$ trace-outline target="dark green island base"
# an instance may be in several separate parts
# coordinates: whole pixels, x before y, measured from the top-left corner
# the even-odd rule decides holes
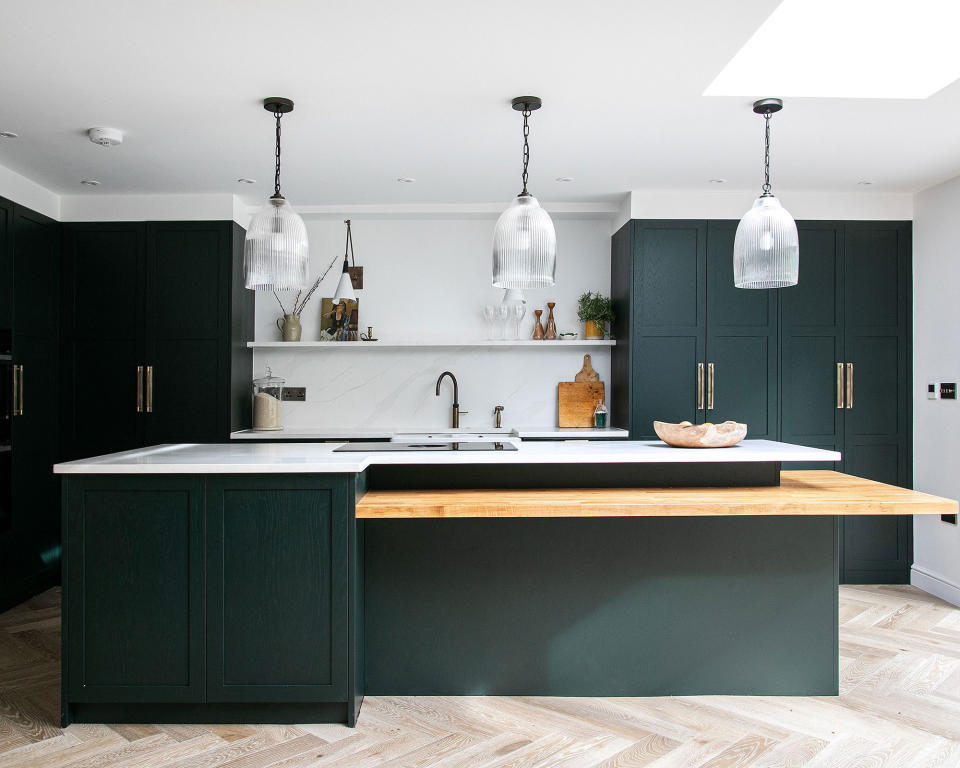
[[[64,593],[62,722],[356,722],[364,694],[635,696],[706,694],[834,695],[838,693],[837,518],[833,516],[356,520],[355,498],[396,475],[352,474],[64,475]],[[556,479],[528,465],[528,488],[556,486]],[[458,467],[432,467],[442,485]]]

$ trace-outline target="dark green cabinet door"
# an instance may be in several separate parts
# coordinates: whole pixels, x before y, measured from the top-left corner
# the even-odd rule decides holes
[[[703,422],[704,410],[698,406],[697,365],[703,362],[706,336],[706,252],[707,230],[705,221],[677,221],[664,222],[635,222],[633,264],[633,327],[631,331],[631,439],[657,439],[653,429],[653,420]]]
[[[171,222],[147,224],[147,362],[152,379],[151,411],[145,417],[146,443],[183,442],[215,442],[227,433],[229,348],[227,343],[229,314],[227,309],[230,274],[230,231],[228,222]]]
[[[704,420],[718,423],[729,419],[748,424],[748,436],[752,439],[776,439],[778,431],[777,395],[778,361],[777,292],[772,290],[745,290],[734,287],[733,250],[737,221],[711,221],[708,226],[707,278],[706,405]]]
[[[143,394],[143,376],[138,373],[138,366],[145,366],[144,331],[145,255],[145,227],[138,223],[70,224],[64,228],[63,291],[63,439],[66,458],[75,458],[136,448],[143,444],[143,414],[137,409],[138,391]]]
[[[143,475],[132,477],[68,477],[66,489],[68,537],[66,610],[69,671],[66,686],[71,702],[202,702],[205,696],[204,659],[203,553],[202,478],[196,477]]]
[[[12,327],[13,321],[13,263],[11,235],[12,230],[11,226],[12,204],[0,197],[0,328],[8,329]]]
[[[781,336],[780,365],[781,395],[780,399],[781,439],[785,442],[838,451],[843,449],[844,410],[837,394],[838,378],[837,364],[843,364],[843,225],[832,222],[802,222],[798,225],[801,261],[798,285],[779,290]],[[790,464],[794,469],[836,469],[833,463]]]
[[[264,476],[211,476],[207,482],[208,546],[207,697],[210,702],[308,702],[345,701],[347,693],[347,596],[348,592],[347,481],[344,477]]]
[[[18,205],[14,205],[13,225],[14,297],[14,327],[16,332],[36,337],[56,339],[59,333],[60,299],[59,287],[60,227],[54,220]]]
[[[910,391],[908,339],[910,295],[909,224],[905,223],[847,223],[845,234],[845,362],[852,364],[847,373],[852,372],[852,402],[848,399],[845,410],[844,469],[847,473],[895,485],[909,486],[911,481],[910,455]],[[843,532],[843,566],[846,582],[908,582],[912,555],[912,522],[909,516],[846,517]]]

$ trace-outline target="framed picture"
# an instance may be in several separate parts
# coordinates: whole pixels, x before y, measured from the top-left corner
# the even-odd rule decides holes
[[[327,341],[356,341],[358,337],[359,320],[358,307],[358,300],[342,300],[335,304],[332,298],[323,298],[321,303],[320,332],[320,340]]]

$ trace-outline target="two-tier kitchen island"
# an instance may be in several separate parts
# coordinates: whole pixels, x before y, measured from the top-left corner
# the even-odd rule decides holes
[[[829,471],[781,471],[781,463],[836,461],[840,454],[767,441],[749,441],[725,450],[670,449],[660,443],[521,443],[516,450],[371,451],[328,444],[253,444],[161,446],[56,465],[64,480],[63,722],[354,722],[365,694],[628,696],[698,694],[834,695],[838,689],[837,582],[837,520],[847,514],[938,514],[956,512],[955,502]]]

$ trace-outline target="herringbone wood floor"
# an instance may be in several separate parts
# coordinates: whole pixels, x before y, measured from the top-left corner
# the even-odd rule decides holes
[[[57,726],[59,671],[59,591],[52,590],[0,616],[0,768],[120,768],[173,766],[185,768],[303,768],[307,766],[533,768],[540,765],[573,768],[627,766],[675,767],[792,766],[866,768],[885,766],[960,766],[960,610],[910,587],[841,587],[841,696],[837,698],[692,697],[648,699],[462,698],[367,697],[357,729],[331,725],[271,726],[132,726],[75,725],[61,731]]]

